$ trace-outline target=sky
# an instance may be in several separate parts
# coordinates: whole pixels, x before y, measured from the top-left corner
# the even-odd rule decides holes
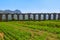
[[[54,12],[52,13],[56,12],[59,13],[60,11],[60,0],[0,0],[0,10],[7,10],[5,9],[9,10],[7,9],[11,10],[15,10],[18,9],[22,11],[20,12],[27,13],[25,12],[29,13],[27,12],[32,13],[32,12],[35,13],[35,12],[39,13],[44,12],[42,13],[46,12],[44,13],[49,12],[49,13]]]

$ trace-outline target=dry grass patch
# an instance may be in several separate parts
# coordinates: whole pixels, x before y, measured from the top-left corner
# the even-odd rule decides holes
[[[4,38],[4,33],[2,32],[0,32],[0,40],[3,40]]]

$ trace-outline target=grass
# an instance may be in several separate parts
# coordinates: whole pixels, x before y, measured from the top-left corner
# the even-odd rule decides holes
[[[60,40],[60,20],[49,20],[51,21],[48,20],[46,21],[12,21],[4,22],[0,22],[0,33],[3,32],[4,34],[4,40]]]

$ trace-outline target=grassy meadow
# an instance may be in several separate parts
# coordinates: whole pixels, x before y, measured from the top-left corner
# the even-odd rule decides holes
[[[12,21],[4,22],[0,22],[0,33],[2,33],[3,31],[4,35],[0,34],[0,40],[56,40],[60,40],[60,20],[49,20],[51,21],[48,20],[46,21]],[[3,35],[3,39],[2,38]]]

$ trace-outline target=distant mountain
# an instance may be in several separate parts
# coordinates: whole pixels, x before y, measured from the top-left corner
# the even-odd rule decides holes
[[[0,13],[3,13],[5,11],[1,10],[0,9]]]
[[[21,11],[19,10],[15,10],[14,13],[21,13]]]
[[[12,13],[10,14],[17,13],[18,14],[22,12],[19,10],[12,11],[10,10],[0,10],[0,13]]]
[[[13,13],[13,11],[9,10],[4,10],[4,13]]]

